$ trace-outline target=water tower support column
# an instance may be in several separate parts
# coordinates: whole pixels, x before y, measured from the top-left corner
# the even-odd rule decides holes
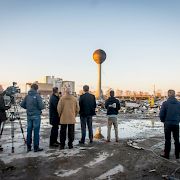
[[[97,97],[100,98],[101,98],[101,64],[98,64],[98,78],[97,91]]]

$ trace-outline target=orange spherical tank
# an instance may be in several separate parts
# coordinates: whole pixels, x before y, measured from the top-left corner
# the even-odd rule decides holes
[[[93,54],[93,58],[94,60],[97,64],[102,64],[105,60],[106,59],[106,55],[105,51],[104,51],[100,49],[96,50]]]

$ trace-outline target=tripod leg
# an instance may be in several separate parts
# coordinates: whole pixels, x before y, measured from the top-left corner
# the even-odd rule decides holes
[[[0,127],[0,140],[4,129],[5,123],[6,122],[5,120],[2,124],[2,127]]]
[[[25,145],[26,144],[26,140],[24,134],[24,132],[21,121],[19,118],[19,122],[21,130],[23,137]]]
[[[12,153],[14,153],[14,121],[11,121],[11,131],[12,145]]]

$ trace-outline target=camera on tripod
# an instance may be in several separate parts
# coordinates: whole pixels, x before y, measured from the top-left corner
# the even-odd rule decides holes
[[[14,104],[15,102],[15,94],[22,92],[21,91],[19,87],[17,86],[17,82],[13,82],[13,86],[6,87],[8,88],[5,90],[6,97],[7,96],[11,97],[10,98],[10,104]]]
[[[25,140],[24,132],[20,118],[20,116],[18,110],[18,106],[16,98],[17,96],[15,95],[21,92],[19,87],[18,87],[16,82],[13,82],[13,86],[9,86],[4,92],[4,96],[5,94],[7,98],[8,97],[11,99],[8,99],[8,105],[10,109],[8,111],[8,119],[10,120],[11,126],[11,131],[12,147],[12,153],[14,153],[14,121],[17,120],[19,121],[20,128],[23,136],[24,142],[26,145],[26,138]],[[6,121],[4,121],[3,125],[0,132],[0,140],[4,129],[4,128]]]
[[[14,85],[7,87],[7,89],[5,91],[5,95],[10,97],[10,98],[9,106],[13,107],[9,110],[10,115],[9,118],[10,121],[19,120],[20,118],[19,114],[16,100],[16,96],[15,95],[21,92],[20,88],[17,86],[17,82],[13,82],[12,84]]]

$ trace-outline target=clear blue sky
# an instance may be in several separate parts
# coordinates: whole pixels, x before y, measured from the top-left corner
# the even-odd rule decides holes
[[[179,81],[180,73],[180,0],[81,0],[56,0],[0,0],[0,83],[10,83],[13,81],[20,83],[37,80],[44,75],[53,75],[61,77],[65,80],[75,80],[77,89],[84,84],[89,84],[93,87],[96,87],[97,81],[97,68],[92,59],[92,55],[93,51],[100,48],[106,51],[107,55],[107,59],[102,66],[103,83],[103,87],[107,87],[136,90],[152,90],[155,83],[157,88],[165,90],[169,88],[174,88],[180,91],[180,85]]]

